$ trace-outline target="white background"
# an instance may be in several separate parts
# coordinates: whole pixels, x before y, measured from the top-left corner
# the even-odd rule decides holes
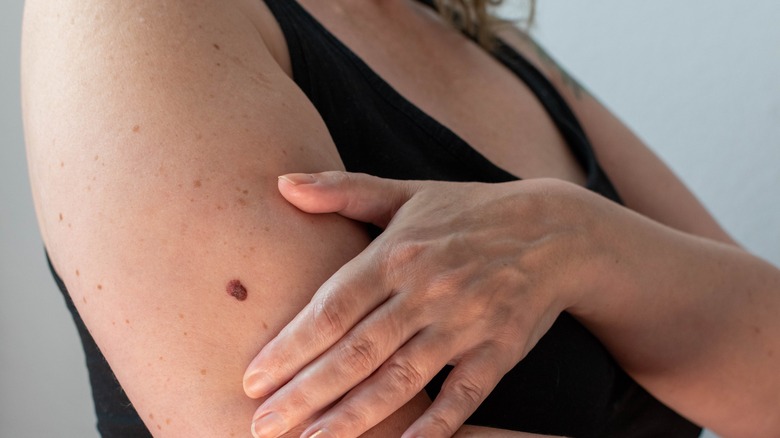
[[[536,35],[565,66],[655,149],[699,196],[730,233],[752,251],[780,266],[780,26],[780,3],[774,0],[686,2],[659,0],[648,2],[608,0],[541,0]],[[69,314],[46,269],[28,189],[18,94],[18,65],[22,2],[6,0],[0,5],[0,229],[0,438],[47,437],[97,437],[82,352]]]

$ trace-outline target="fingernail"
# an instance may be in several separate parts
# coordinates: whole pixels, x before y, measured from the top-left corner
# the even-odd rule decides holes
[[[257,398],[268,394],[275,386],[275,382],[266,372],[259,371],[249,375],[243,382],[245,393],[251,397]]]
[[[276,438],[284,432],[285,428],[285,423],[283,418],[278,414],[274,412],[264,414],[264,415],[254,420],[252,424],[252,433],[255,438]]]
[[[314,175],[305,173],[294,173],[280,176],[279,175],[279,179],[284,180],[289,183],[294,185],[311,184],[317,182],[317,179]]]
[[[326,429],[324,427],[323,429],[319,429],[310,435],[302,438],[332,438],[335,436]]]

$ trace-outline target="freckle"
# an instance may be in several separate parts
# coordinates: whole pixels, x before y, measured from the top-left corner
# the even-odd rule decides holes
[[[102,290],[103,288],[104,287],[100,284],[99,284],[96,286],[98,290]]]
[[[154,419],[154,417],[153,413],[150,413],[149,416],[150,419]]]
[[[207,370],[205,369],[201,369],[200,372],[200,374],[205,376],[207,374]]]
[[[61,213],[59,213],[59,221],[61,222],[63,219],[63,214]]]
[[[249,248],[250,252],[253,252],[257,249],[253,246]]]
[[[64,166],[64,161],[61,161],[60,163],[60,167],[63,168]]]
[[[161,361],[165,360],[164,359],[164,358],[163,356],[159,356],[158,360]]]
[[[130,324],[130,320],[129,319],[125,319],[125,324],[128,325]]]
[[[264,321],[262,321],[262,325],[264,329],[268,329],[268,326],[266,322]]]
[[[183,313],[179,313],[178,316],[180,319],[184,319],[184,315]]]
[[[217,205],[216,208],[216,209],[220,211],[224,209],[223,208],[221,205]]]
[[[117,324],[115,323],[117,322],[113,321],[110,323],[114,326]]]
[[[201,180],[196,180],[193,182],[193,186],[196,188],[200,188],[202,185],[202,184]]]
[[[67,226],[69,227],[67,228],[72,228],[72,224],[70,223],[69,222]]]
[[[96,162],[99,158],[99,155],[95,155],[94,159]]]
[[[221,63],[217,62],[216,65],[217,67],[221,67]]]
[[[86,297],[82,297],[82,302],[85,304],[87,304],[87,300]]]
[[[195,137],[197,141],[198,140],[200,140],[204,137],[203,136],[201,133],[197,133]]]
[[[243,301],[247,299],[248,294],[247,289],[243,286],[239,280],[236,279],[231,281],[227,284],[226,289],[227,293],[232,296],[239,301]]]
[[[269,232],[270,232],[270,227],[266,226],[264,227],[264,231]]]
[[[170,425],[171,423],[171,419],[169,418],[168,417],[165,421],[166,425]]]
[[[77,277],[80,276],[80,272],[77,268],[75,272],[75,273]]]
[[[241,198],[240,197],[237,201],[238,204],[242,206],[246,206],[247,205],[247,201],[245,199]]]
[[[161,425],[157,424],[157,429],[160,430],[162,429]]]
[[[219,45],[215,43],[214,45],[213,43],[213,47],[217,50],[220,50],[220,46]]]
[[[193,203],[194,202],[194,198],[189,198],[189,202]]]
[[[249,191],[248,193],[248,190],[244,190],[241,192],[245,195],[248,195]]]
[[[184,331],[186,332],[183,332],[183,334],[185,337],[188,336],[188,332]]]

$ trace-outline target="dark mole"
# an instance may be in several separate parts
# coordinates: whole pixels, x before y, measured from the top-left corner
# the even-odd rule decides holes
[[[213,47],[217,50],[220,50],[220,46],[219,45],[215,43],[214,45],[213,43]]]
[[[132,130],[134,133],[138,133],[140,130],[140,126],[138,125],[134,125],[136,126],[133,126]]]
[[[227,293],[235,298],[239,301],[243,301],[247,299],[247,289],[242,285],[240,281],[236,279],[237,280],[232,280],[227,284],[226,289]]]

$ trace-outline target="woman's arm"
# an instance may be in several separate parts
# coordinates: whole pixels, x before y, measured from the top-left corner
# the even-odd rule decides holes
[[[246,392],[257,396],[275,391],[262,408],[272,410],[310,387],[340,395],[357,384],[346,399],[373,400],[397,373],[415,377],[395,386],[399,390],[375,403],[398,405],[392,398],[418,390],[415,381],[430,378],[446,360],[456,365],[431,408],[410,428],[417,434],[442,434],[455,428],[469,416],[506,371],[523,358],[561,310],[569,310],[599,336],[627,370],[660,399],[690,418],[727,436],[776,436],[779,432],[780,380],[777,376],[780,329],[780,271],[737,248],[683,184],[634,135],[560,69],[529,39],[515,34],[515,45],[538,64],[561,90],[584,123],[607,170],[632,211],[591,192],[562,182],[538,180],[492,185],[392,181],[352,174],[291,175],[280,181],[280,191],[295,206],[311,213],[333,212],[388,228],[368,249],[333,276],[294,321],[258,355],[248,369],[248,376],[258,367],[269,373],[264,385],[251,381]],[[359,349],[365,353],[365,367],[334,374],[341,366],[332,351]],[[310,322],[329,309],[340,309],[338,324],[325,329]],[[315,421],[313,429],[345,417],[346,411],[337,407]],[[350,298],[356,284],[368,285],[360,302]],[[455,341],[443,342],[449,333],[462,333]],[[300,417],[312,414],[302,407]],[[400,346],[398,339],[412,339]]]
[[[369,241],[361,226],[339,217],[308,217],[286,203],[276,191],[277,174],[298,169],[318,170],[342,168],[337,152],[318,113],[276,63],[254,27],[255,8],[237,2],[194,0],[112,2],[93,0],[27,0],[24,25],[23,104],[30,173],[41,231],[50,255],[90,331],[149,429],[156,437],[203,436],[213,437],[248,436],[252,414],[260,403],[245,396],[241,384],[244,368],[253,355],[306,304],[310,296],[331,273],[361,250]],[[394,437],[425,407],[425,397],[419,397],[375,431]],[[235,280],[247,290],[244,300]]]
[[[615,233],[622,241],[616,243],[623,251],[621,260],[638,262],[613,294],[596,297],[585,306],[572,310],[607,346],[633,376],[656,396],[680,412],[726,436],[776,436],[780,431],[780,358],[777,341],[780,337],[780,273],[775,267],[735,247],[735,243],[670,169],[647,148],[640,139],[593,97],[586,92],[535,42],[522,34],[510,32],[504,38],[538,66],[556,86],[573,109],[590,139],[602,165],[628,207],[657,223],[647,222],[646,233],[633,234]]]

